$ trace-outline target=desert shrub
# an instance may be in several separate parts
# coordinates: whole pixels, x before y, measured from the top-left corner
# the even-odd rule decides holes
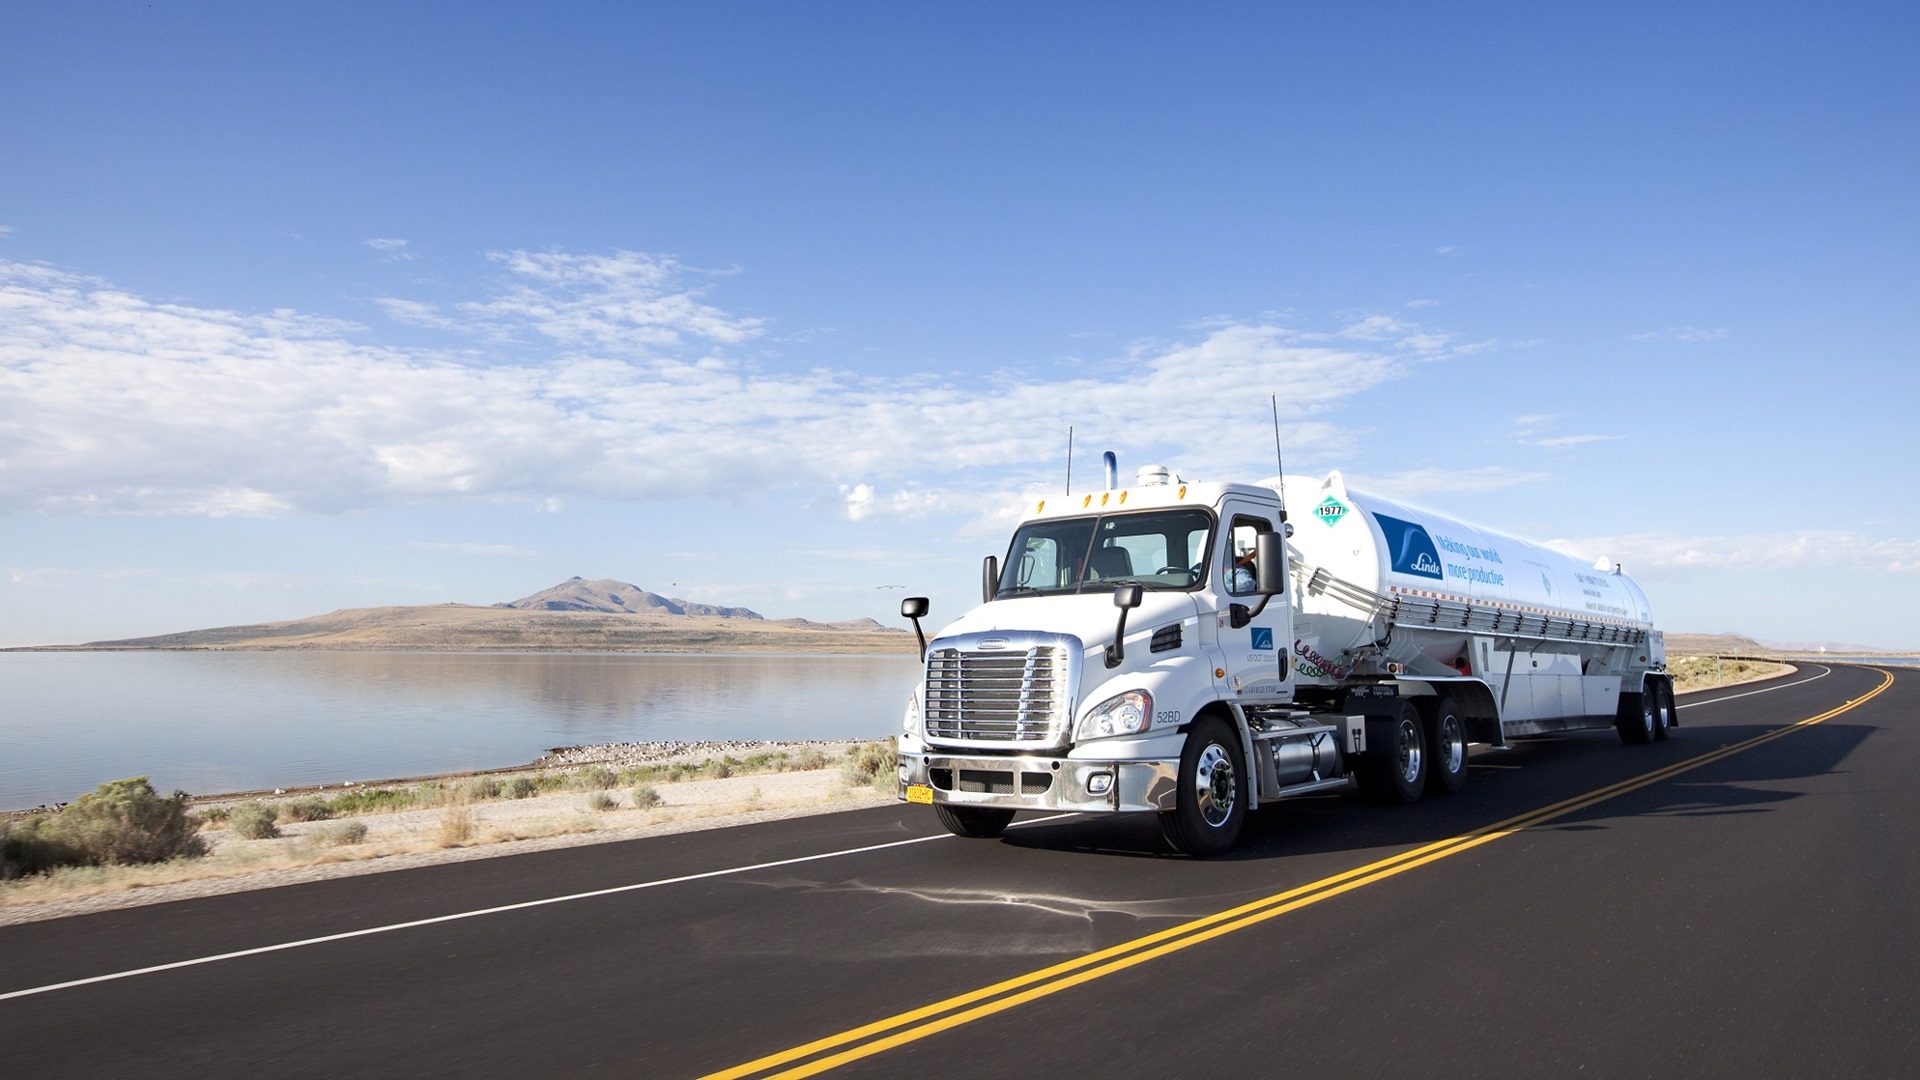
[[[0,832],[0,876],[16,876],[64,866],[90,866],[158,862],[177,857],[204,855],[207,845],[198,835],[199,821],[187,813],[185,792],[159,797],[144,776],[105,783],[56,813],[29,816]]]
[[[602,766],[595,766],[575,772],[571,778],[572,782],[580,788],[587,790],[608,790],[617,785],[620,777],[613,769]]]
[[[734,771],[734,763],[727,759],[719,759],[706,762],[698,771],[703,778],[722,779],[732,776]]]
[[[533,796],[538,792],[538,786],[531,778],[523,776],[515,776],[503,786],[502,790],[506,797],[517,800]]]
[[[466,803],[457,800],[448,802],[441,817],[439,831],[439,842],[442,847],[450,847],[468,843],[475,833],[475,819],[470,808]]]
[[[618,799],[605,791],[596,791],[590,795],[587,801],[587,808],[598,811],[607,811],[616,809],[621,805]]]
[[[893,739],[864,743],[849,748],[841,767],[842,780],[851,786],[868,786],[890,790],[896,782],[897,755]]]
[[[211,806],[197,811],[193,814],[204,825],[212,825],[223,824],[227,821],[230,811],[230,807],[220,806]]]
[[[657,807],[663,803],[662,798],[653,786],[644,784],[635,787],[631,793],[635,808],[646,809]]]
[[[788,771],[809,771],[827,768],[831,761],[825,753],[816,749],[809,749],[794,755],[787,764]]]
[[[501,792],[501,785],[498,780],[490,778],[477,778],[468,782],[464,790],[467,797],[472,800],[480,801],[500,798]]]
[[[273,807],[257,800],[236,805],[230,809],[228,820],[229,829],[237,835],[249,839],[270,839],[280,836],[276,823],[278,811]]]
[[[345,846],[359,843],[364,840],[368,833],[368,827],[361,821],[341,821],[331,823],[313,830],[307,834],[317,843],[323,846]]]
[[[356,790],[334,797],[327,804],[334,816],[349,816],[372,812],[391,811],[419,806],[419,797],[416,789],[386,788],[366,788]]]
[[[334,808],[325,800],[318,797],[309,797],[284,803],[279,806],[278,812],[281,819],[294,822],[306,822],[327,820],[334,816]]]

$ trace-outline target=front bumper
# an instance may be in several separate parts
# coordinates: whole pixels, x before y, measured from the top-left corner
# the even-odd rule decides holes
[[[900,753],[901,780],[898,796],[906,801],[908,787],[925,786],[937,803],[1014,809],[1089,812],[1156,812],[1174,810],[1179,759],[1132,759],[1100,760],[1031,756],[970,756],[941,753]]]

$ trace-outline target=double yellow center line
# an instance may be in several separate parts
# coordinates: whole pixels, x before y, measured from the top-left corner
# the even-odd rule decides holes
[[[1883,693],[1894,682],[1891,673],[1874,668],[1884,679],[1875,689],[1832,710],[1689,759],[1527,813],[1055,965],[889,1017],[705,1076],[702,1080],[735,1080],[746,1077],[793,1078],[812,1076],[1246,928],[1437,861],[1707,765],[1846,713]]]

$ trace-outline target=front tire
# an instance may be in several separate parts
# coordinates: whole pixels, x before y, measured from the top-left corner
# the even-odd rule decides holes
[[[1239,739],[1231,727],[1219,718],[1208,718],[1195,723],[1188,733],[1180,762],[1174,811],[1161,812],[1159,819],[1165,840],[1177,851],[1194,855],[1220,854],[1234,846],[1247,814],[1247,772]]]
[[[1357,763],[1356,777],[1363,792],[1374,801],[1390,804],[1407,804],[1417,801],[1425,790],[1431,756],[1428,752],[1427,734],[1418,713],[1410,703],[1402,703],[1387,732],[1385,755],[1364,757]],[[1374,740],[1371,726],[1368,733],[1370,745]]]
[[[992,839],[1002,835],[1013,817],[1014,810],[1001,808],[936,804],[934,808],[941,823],[954,835],[967,838]]]

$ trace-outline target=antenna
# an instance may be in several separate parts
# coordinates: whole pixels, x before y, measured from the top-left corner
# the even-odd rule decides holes
[[[1284,462],[1282,453],[1279,423],[1277,407],[1277,395],[1270,395],[1270,402],[1272,407],[1279,485],[1282,497],[1282,507],[1280,519],[1283,523],[1287,520],[1287,514],[1284,503]]]
[[[1071,495],[1072,446],[1073,448],[1073,428],[1070,424],[1069,431],[1069,435],[1067,447],[1067,478],[1065,495]]]

